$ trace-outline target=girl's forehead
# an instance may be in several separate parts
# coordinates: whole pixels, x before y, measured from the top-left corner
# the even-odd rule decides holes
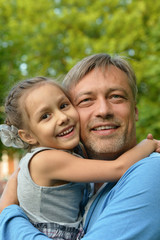
[[[68,97],[65,93],[61,88],[62,87],[57,86],[56,84],[52,83],[45,82],[45,83],[36,84],[34,87],[27,89],[21,97],[20,102],[21,108],[23,105],[23,107],[27,112],[27,110],[30,104],[31,106],[33,102],[36,98],[36,102],[42,102],[43,99],[43,103],[44,102],[48,100],[49,96],[54,96],[53,98],[57,101],[58,99],[62,97],[64,98],[68,98]]]
[[[36,86],[33,88],[26,92],[25,96],[23,96],[24,104],[28,104],[28,100],[31,105],[34,99],[35,102],[36,100],[36,103],[41,102],[48,102],[48,99],[52,99],[52,100],[57,102],[59,98],[61,98],[63,95],[63,98],[68,98],[64,91],[58,86],[51,83],[44,83],[46,84],[41,84],[36,87]]]
[[[53,92],[54,90],[56,91],[58,90],[64,94],[65,94],[63,90],[62,91],[61,87],[53,83],[49,82],[42,82],[44,83],[39,83],[35,85],[28,89],[26,89],[25,93],[24,93],[27,97],[30,93],[35,92],[35,95],[37,91],[38,93],[38,90],[42,88],[42,89],[46,89],[46,87],[49,91],[51,88]]]

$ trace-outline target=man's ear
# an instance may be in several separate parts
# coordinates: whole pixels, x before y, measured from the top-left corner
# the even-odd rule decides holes
[[[38,142],[37,141],[27,130],[19,129],[18,132],[19,137],[25,142],[29,144],[34,145]]]
[[[139,114],[137,106],[135,108],[135,120],[138,121],[138,118]]]

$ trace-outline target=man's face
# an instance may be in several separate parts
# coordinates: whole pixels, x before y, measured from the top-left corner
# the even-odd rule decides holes
[[[132,147],[136,144],[136,132],[135,121],[138,120],[138,113],[130,85],[129,85],[127,76],[124,72],[112,65],[110,65],[106,70],[105,75],[101,69],[94,69],[83,78],[76,86],[72,87],[70,92],[73,103],[79,113],[81,130],[81,139],[85,146],[88,154],[90,158],[105,159],[115,159],[124,152]]]

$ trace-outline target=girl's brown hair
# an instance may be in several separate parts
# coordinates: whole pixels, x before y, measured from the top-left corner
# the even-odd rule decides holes
[[[39,85],[46,84],[51,84],[58,87],[59,88],[64,92],[64,94],[68,96],[67,92],[54,80],[49,78],[43,77],[37,77],[33,78],[18,82],[11,90],[8,95],[5,102],[5,110],[6,118],[5,123],[10,126],[12,125],[16,127],[18,129],[22,129],[24,124],[23,121],[23,112],[20,106],[20,100],[21,98],[26,92],[28,90]]]

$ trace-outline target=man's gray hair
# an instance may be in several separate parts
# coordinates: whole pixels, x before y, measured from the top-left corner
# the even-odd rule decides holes
[[[123,57],[119,56],[113,56],[113,57],[108,54],[103,53],[99,53],[99,54],[92,55],[85,58],[78,62],[67,74],[64,79],[62,85],[63,83],[64,88],[68,91],[74,86],[84,77],[95,68],[100,68],[105,72],[106,67],[110,65],[113,65],[121,70],[127,74],[129,82],[134,98],[135,100],[136,98],[137,92],[136,77],[134,72],[131,66],[130,65]]]

